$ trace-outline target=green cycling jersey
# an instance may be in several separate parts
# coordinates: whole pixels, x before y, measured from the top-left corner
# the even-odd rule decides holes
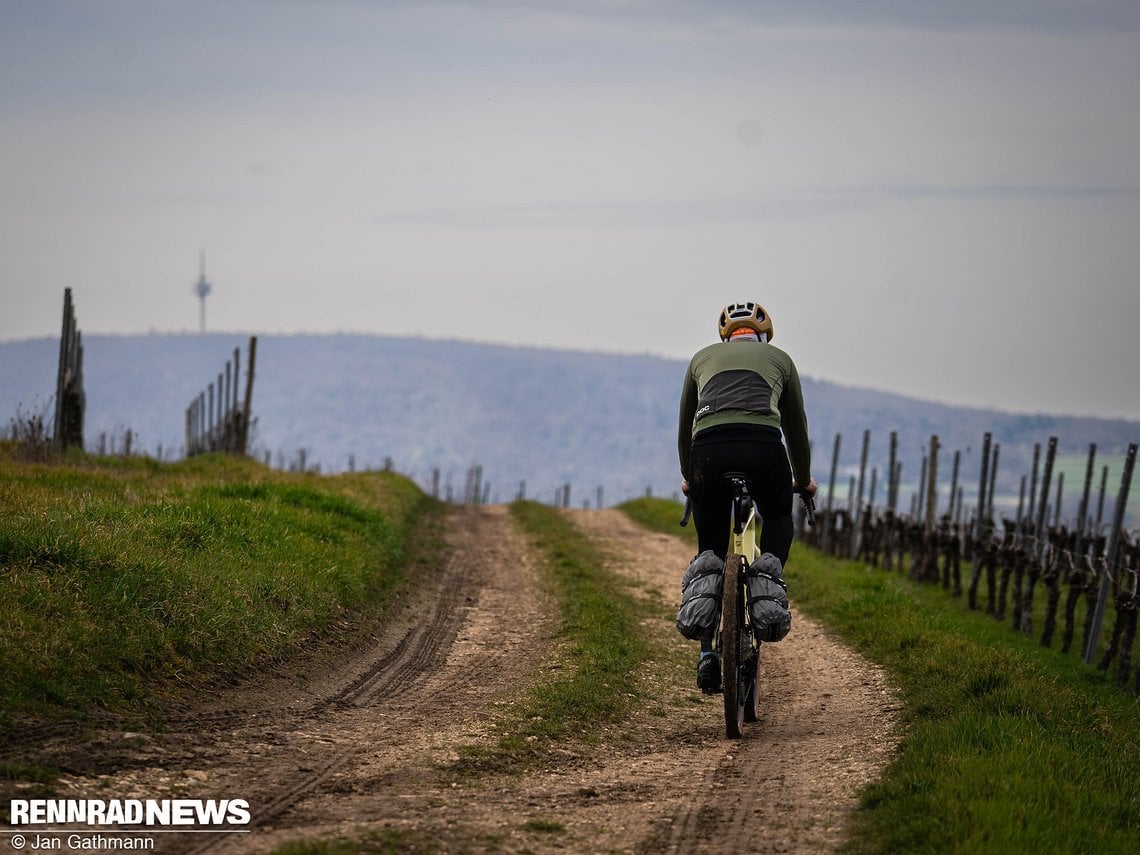
[[[766,342],[745,340],[714,343],[693,355],[685,375],[681,393],[678,432],[678,450],[683,478],[689,480],[690,448],[695,435],[710,428],[726,425],[755,425],[772,427],[782,430],[787,446],[793,474],[797,484],[805,486],[810,478],[810,448],[800,380],[794,362],[786,352]]]

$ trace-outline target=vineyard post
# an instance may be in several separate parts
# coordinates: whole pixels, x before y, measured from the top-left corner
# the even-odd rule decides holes
[[[994,490],[997,478],[998,464],[1000,449],[1000,444],[995,443],[993,447],[988,483],[986,507],[986,515],[988,519],[993,519],[993,504]]]
[[[1032,632],[1032,607],[1034,592],[1040,569],[1043,565],[1048,544],[1048,539],[1045,533],[1046,517],[1053,465],[1056,452],[1057,437],[1050,437],[1046,454],[1045,466],[1042,477],[1039,506],[1036,514],[1034,554],[1035,562],[1030,564],[1029,582],[1024,597],[1023,606],[1020,612],[1020,624],[1018,628],[1027,633]]]
[[[1034,443],[1034,450],[1033,461],[1031,471],[1029,502],[1027,509],[1026,520],[1032,524],[1034,517],[1036,505],[1036,495],[1038,480],[1040,449],[1040,443]]]
[[[958,484],[961,450],[955,450],[952,467],[952,472],[951,485],[949,497],[949,515],[952,520],[955,515],[955,508]]]
[[[978,494],[978,506],[973,528],[973,536],[974,544],[971,577],[968,594],[968,604],[971,609],[977,609],[977,590],[981,568],[981,542],[983,530],[983,516],[984,512],[990,448],[992,436],[990,432],[984,432],[980,469],[980,478]]]
[[[233,367],[227,359],[225,367],[225,388],[224,403],[222,408],[224,429],[227,437],[227,448],[231,445],[233,440],[230,436],[230,427],[232,412],[229,405],[231,396]]]
[[[1025,493],[1026,487],[1026,476],[1022,475],[1020,479],[1020,483],[1018,504],[1016,518],[1015,517],[1016,528],[1020,529],[1023,520]]]
[[[1062,470],[1058,475],[1056,498],[1054,509],[1054,527],[1059,528],[1062,516],[1062,504],[1064,480],[1064,473]]]
[[[854,532],[851,544],[850,558],[854,558],[857,550],[860,536],[863,511],[863,500],[866,470],[870,438],[870,429],[864,429],[863,437],[854,518]]]
[[[240,362],[240,348],[235,347],[233,358],[233,379],[231,412],[236,413],[238,409],[238,393]]]
[[[835,436],[828,488],[827,507],[827,521],[825,525],[822,549],[825,553],[831,548],[831,538],[830,534],[833,527],[833,503],[838,460],[841,442],[841,433],[837,432]]]
[[[924,454],[922,460],[919,485],[917,496],[917,503],[915,512],[918,517],[922,518],[926,504],[926,497],[929,459],[928,455]]]
[[[1094,660],[1099,641],[1104,616],[1105,604],[1107,600],[1111,582],[1112,569],[1116,558],[1137,451],[1137,443],[1130,443],[1126,455],[1119,494],[1114,508],[1113,523],[1109,534],[1106,552],[1105,571],[1099,582],[1099,594],[1093,616],[1092,625],[1084,655],[1085,662],[1091,665]]]
[[[67,374],[71,326],[72,304],[72,291],[69,287],[64,290],[64,302],[62,318],[55,404],[55,413],[53,429],[55,442],[60,446],[64,446],[63,433],[63,406],[66,374]]]
[[[214,400],[214,385],[212,382],[208,387],[207,433],[208,450],[212,451],[215,450],[214,438],[215,436],[215,426],[214,417],[215,413]]]
[[[890,435],[889,450],[889,459],[887,475],[888,483],[888,496],[887,500],[888,510],[893,511],[897,510],[897,486],[896,479],[897,475],[896,470],[897,446],[898,439],[897,431],[891,431]]]
[[[873,510],[876,496],[877,480],[877,474],[878,470],[877,466],[872,468],[868,499],[868,508]]]
[[[1083,555],[1084,551],[1082,547],[1088,510],[1091,486],[1095,462],[1096,444],[1090,442],[1089,452],[1082,496],[1079,506],[1075,551],[1076,556]]]
[[[246,454],[249,431],[253,384],[255,373],[255,368],[257,337],[252,335],[249,342],[248,366],[246,376],[245,392],[237,451],[240,455]]]
[[[937,477],[938,455],[940,447],[939,437],[933,434],[930,439],[929,463],[927,475],[926,514],[924,532],[928,538],[932,536],[936,524],[937,502]]]
[[[1105,464],[1102,469],[1102,474],[1099,494],[1097,514],[1094,533],[1099,533],[1102,523],[1105,497],[1106,493],[1108,472],[1109,467]]]

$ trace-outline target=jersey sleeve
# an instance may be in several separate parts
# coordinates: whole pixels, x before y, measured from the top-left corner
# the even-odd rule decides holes
[[[688,480],[690,476],[689,468],[692,437],[692,427],[698,399],[698,390],[691,363],[686,370],[681,390],[678,423],[678,450],[680,466],[682,477]]]
[[[811,478],[811,455],[807,421],[804,406],[801,384],[795,364],[789,360],[789,370],[780,403],[781,427],[785,437],[793,473],[797,486],[805,486]]]

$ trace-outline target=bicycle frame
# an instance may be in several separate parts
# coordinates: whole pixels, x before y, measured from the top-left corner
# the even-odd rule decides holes
[[[748,489],[747,481],[731,475],[734,486],[733,508],[731,519],[730,553],[742,556],[747,564],[759,557],[760,553],[758,542],[758,528],[761,520]]]

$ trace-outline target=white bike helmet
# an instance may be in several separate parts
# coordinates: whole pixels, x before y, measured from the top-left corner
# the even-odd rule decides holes
[[[722,341],[726,341],[734,331],[744,328],[755,331],[759,335],[766,335],[766,340],[771,341],[773,337],[773,327],[772,322],[765,309],[758,303],[750,302],[734,303],[725,307],[720,314],[719,323],[719,334]]]

